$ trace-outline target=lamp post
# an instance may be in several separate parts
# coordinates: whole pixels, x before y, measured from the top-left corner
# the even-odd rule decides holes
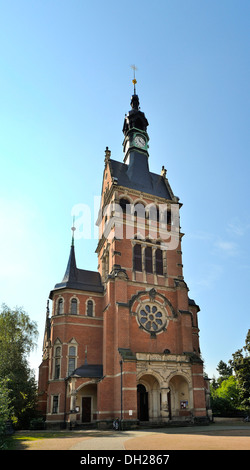
[[[123,384],[122,380],[123,366],[123,362],[121,359],[120,363],[121,379],[121,383],[120,381],[121,385],[121,414],[120,418],[121,424],[121,430],[122,428],[123,411]]]

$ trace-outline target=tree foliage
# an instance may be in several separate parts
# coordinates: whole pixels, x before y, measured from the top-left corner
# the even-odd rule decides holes
[[[20,427],[25,427],[29,424],[29,420],[34,416],[37,390],[36,383],[33,372],[30,369],[28,363],[28,355],[35,347],[38,334],[36,323],[31,321],[28,315],[20,308],[13,310],[3,304],[0,316],[0,380],[2,384],[5,379],[5,393],[8,389],[8,403],[5,399],[5,404],[1,405],[5,408],[5,413],[11,414],[12,420]]]
[[[250,409],[250,329],[248,332],[245,342],[245,346],[241,349],[237,351],[232,355],[233,359],[229,361],[234,370],[237,379],[239,390],[239,396],[242,406],[247,409]]]
[[[12,410],[11,404],[10,391],[8,387],[8,379],[4,378],[6,379],[1,378],[0,385],[0,420],[5,422],[6,421],[10,418]]]
[[[217,371],[219,372],[219,376],[217,380],[214,377],[211,383],[211,405],[214,413],[220,413],[218,414],[229,413],[238,410],[244,410],[248,411],[250,408],[250,329],[248,331],[244,347],[232,354],[232,358],[227,365],[224,361],[220,361],[217,367]]]
[[[6,448],[6,438],[5,434],[6,426],[6,421],[10,418],[12,411],[10,395],[10,392],[8,388],[8,379],[4,378],[6,379],[1,378],[0,383],[0,449],[2,449]]]
[[[218,371],[219,375],[218,381],[219,385],[225,380],[229,378],[232,374],[233,373],[233,369],[232,367],[227,365],[226,363],[221,360],[218,365],[216,369]]]

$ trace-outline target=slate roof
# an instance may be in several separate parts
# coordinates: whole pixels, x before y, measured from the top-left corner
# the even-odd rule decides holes
[[[61,283],[57,283],[54,288],[50,294],[50,298],[52,299],[54,291],[59,289],[66,288],[85,291],[98,292],[103,293],[103,286],[101,281],[101,277],[99,272],[80,269],[77,268],[76,263],[74,245],[72,244],[69,258],[67,266],[64,277]]]
[[[69,288],[79,290],[95,292],[103,292],[103,286],[101,282],[101,278],[99,273],[97,272],[86,270],[76,268],[76,280],[69,279],[68,281],[63,281],[55,285],[54,290],[59,289],[65,288]]]
[[[101,364],[85,364],[74,370],[70,377],[76,377],[74,376],[80,377],[95,378],[99,378],[103,377],[103,365]]]
[[[172,199],[170,192],[171,190],[167,188],[164,178],[160,175],[150,172],[148,166],[147,157],[137,152],[132,152],[130,158],[130,163],[129,165],[110,159],[109,162],[112,176],[117,179],[117,184],[124,187],[141,191],[145,193],[170,200]]]

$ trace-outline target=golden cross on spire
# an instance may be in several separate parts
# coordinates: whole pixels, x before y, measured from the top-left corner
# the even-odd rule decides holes
[[[134,77],[132,81],[132,82],[134,85],[134,94],[136,94],[136,89],[135,84],[136,86],[137,81],[135,77],[135,71],[138,70],[136,66],[135,65],[131,65],[132,70],[133,68],[134,73]]]

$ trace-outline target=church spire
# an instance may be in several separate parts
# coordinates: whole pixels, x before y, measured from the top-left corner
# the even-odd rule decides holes
[[[137,94],[136,93],[136,87],[137,81],[135,77],[135,72],[137,69],[138,68],[134,65],[131,65],[132,70],[133,68],[134,73],[134,77],[132,81],[132,82],[134,86],[134,94],[132,95],[131,102],[131,108],[135,110],[139,110],[140,109],[139,104],[139,98]]]
[[[139,102],[139,98],[136,92],[136,85],[137,81],[135,77],[135,70],[138,70],[134,65],[130,67],[134,70],[134,77],[132,81],[134,88],[134,94],[132,95],[130,105],[131,105],[131,109],[125,116],[123,127],[124,139],[123,143],[124,159],[124,163],[129,164],[136,157],[141,162],[145,160],[145,164],[148,170],[148,165],[147,160],[149,155],[148,150],[148,145],[149,137],[147,133],[148,122],[146,118],[144,113],[140,109]],[[146,157],[146,159],[142,159],[142,155]]]
[[[77,270],[75,254],[74,243],[74,233],[76,229],[74,225],[75,218],[73,216],[73,227],[71,228],[72,232],[72,239],[70,253],[67,266],[64,277],[62,282],[78,281],[77,280]]]
[[[72,242],[71,246],[74,246],[74,233],[76,229],[75,226],[75,216],[73,216],[73,225],[71,229],[72,231]]]

